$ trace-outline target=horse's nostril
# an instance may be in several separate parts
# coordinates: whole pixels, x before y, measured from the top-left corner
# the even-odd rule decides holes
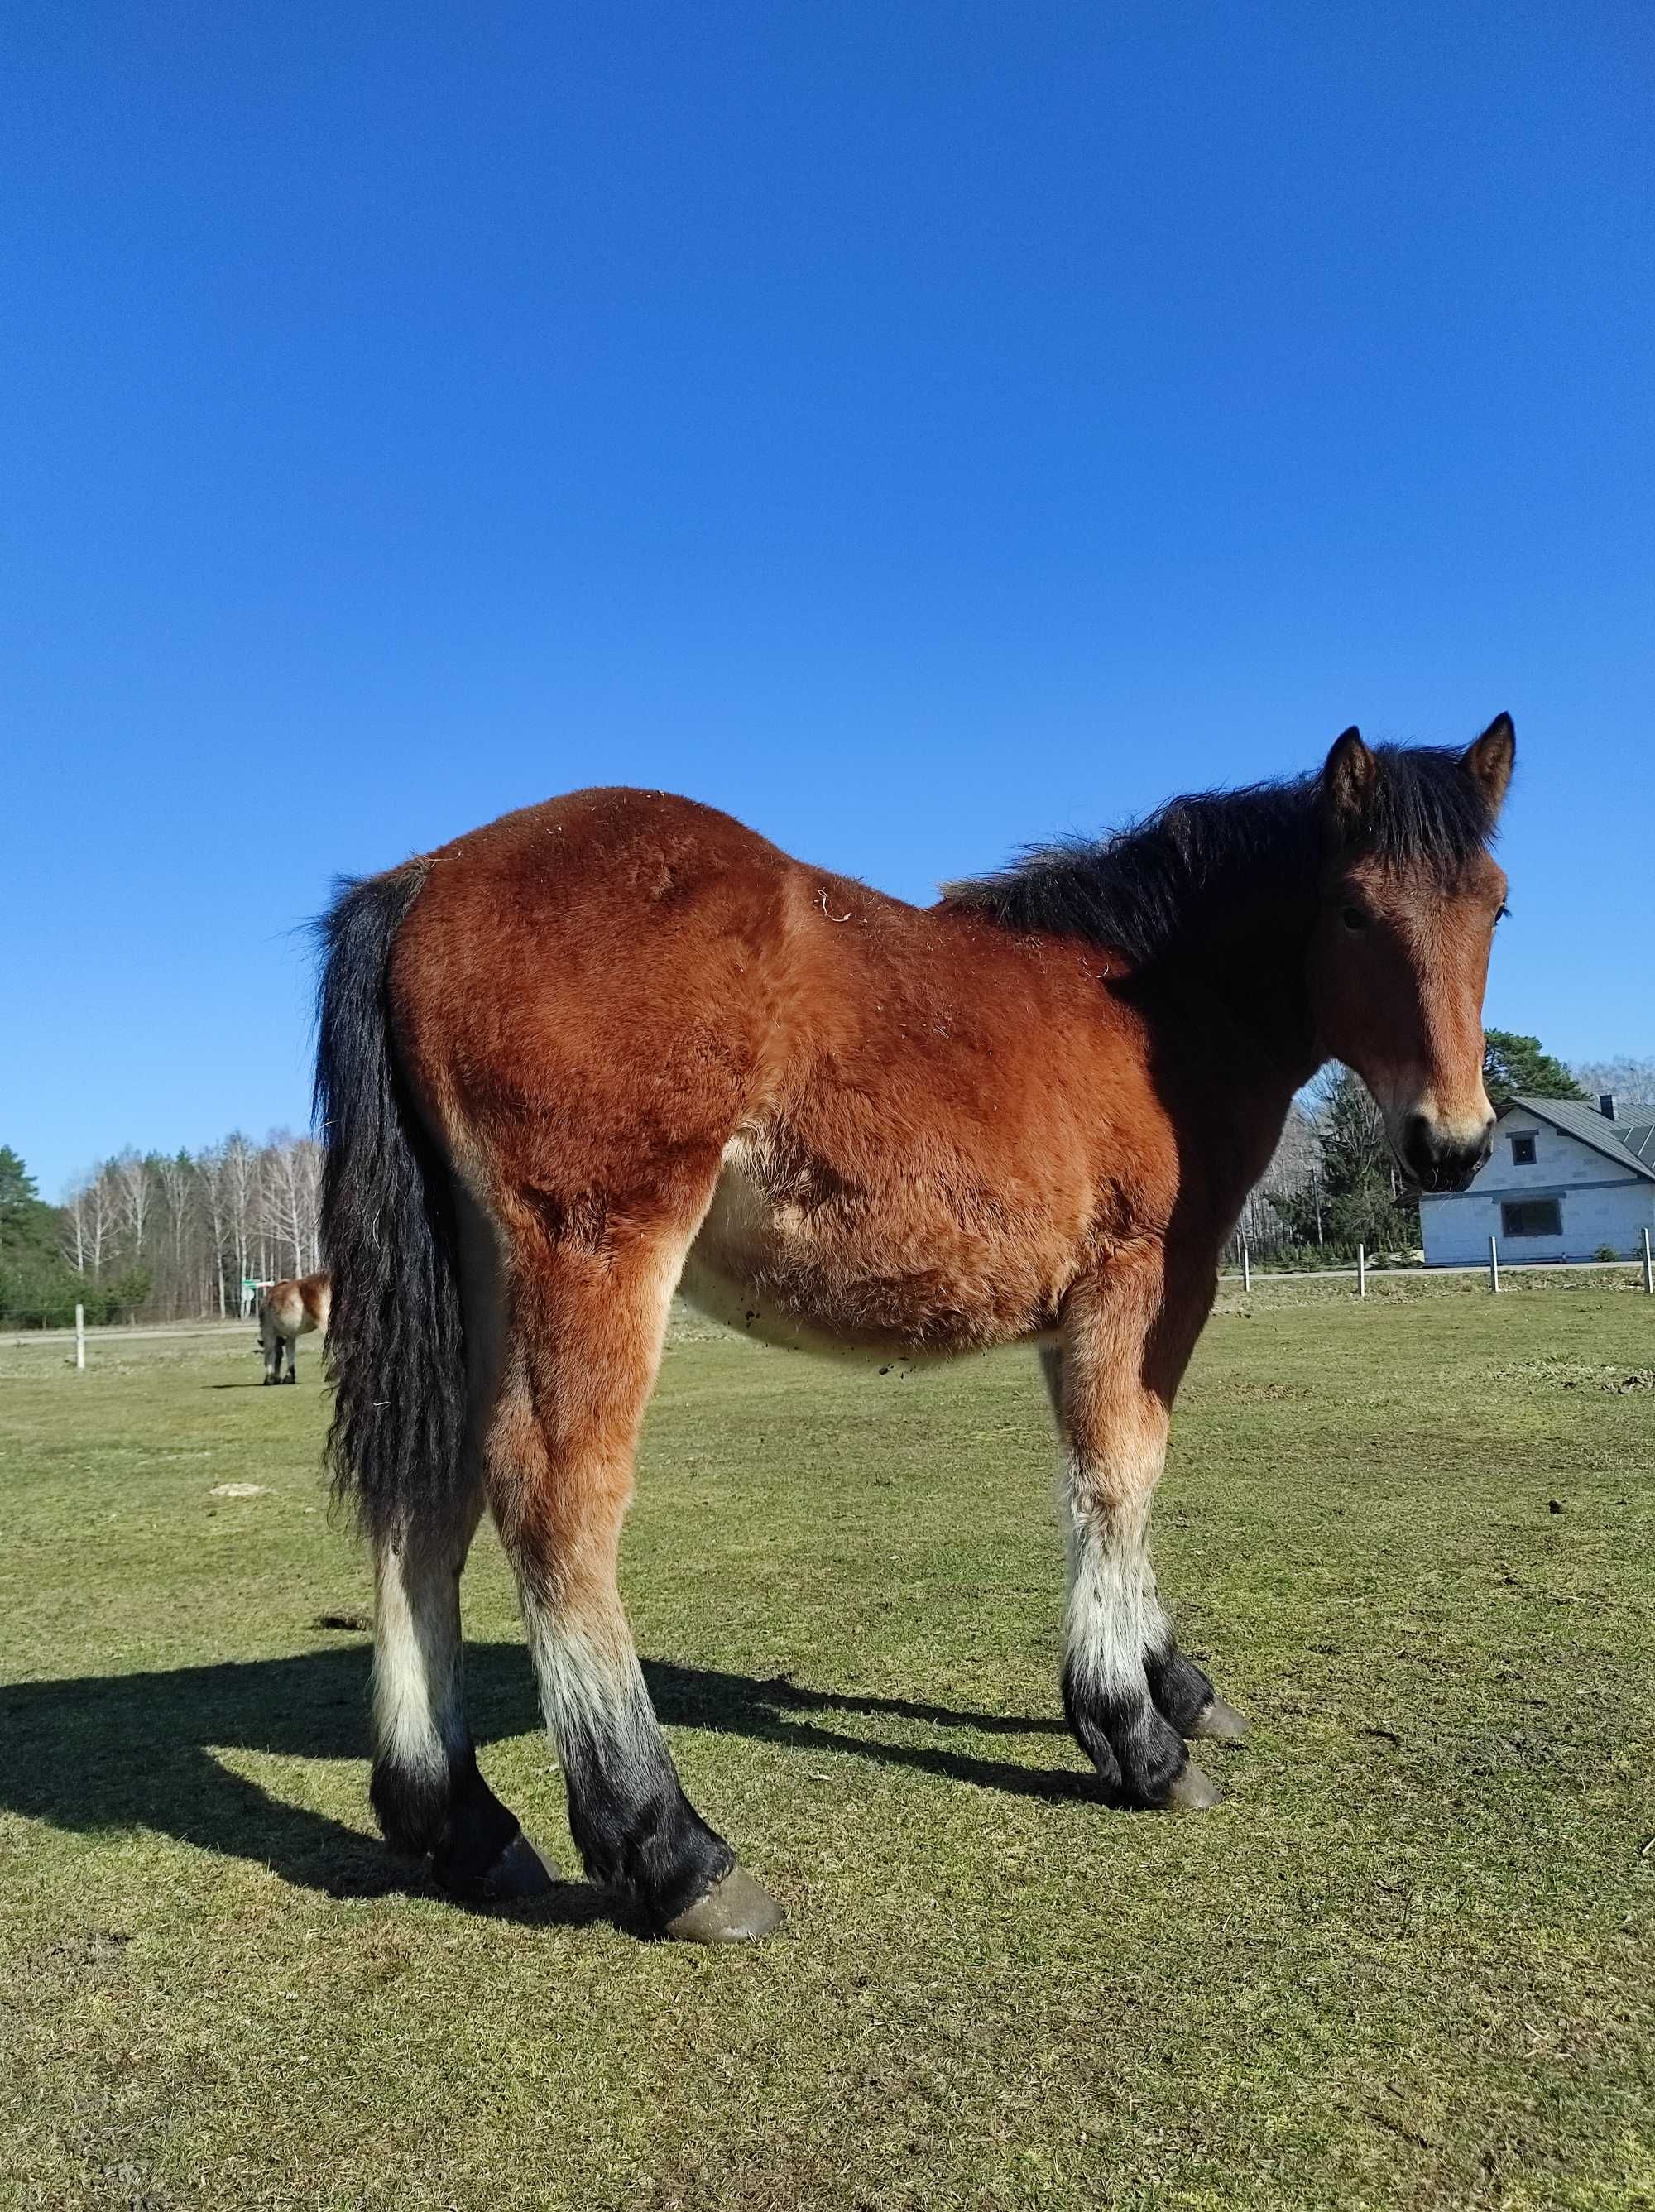
[[[1423,1115],[1409,1116],[1404,1133],[1402,1149],[1405,1162],[1421,1182],[1428,1182],[1435,1173],[1437,1155],[1429,1125]]]

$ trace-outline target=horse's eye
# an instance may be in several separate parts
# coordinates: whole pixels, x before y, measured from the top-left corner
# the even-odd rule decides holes
[[[1368,927],[1369,916],[1360,908],[1354,906],[1347,906],[1342,909],[1342,919],[1347,927],[1354,931],[1360,931]]]
[[[1509,916],[1510,910],[1508,906],[1502,904],[1498,909],[1494,919],[1496,926]]]

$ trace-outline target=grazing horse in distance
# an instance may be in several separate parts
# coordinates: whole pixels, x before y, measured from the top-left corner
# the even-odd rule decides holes
[[[1220,1255],[1302,1084],[1335,1056],[1366,1078],[1399,1162],[1427,1189],[1462,1188],[1489,1153],[1480,1006],[1506,879],[1488,851],[1515,756],[1505,715],[1464,750],[1378,746],[1347,730],[1316,775],[1174,801],[1112,839],[1059,843],[920,909],[790,858],[721,812],[656,792],[591,790],[520,811],[340,893],[325,923],[317,1096],[326,1139],[322,1222],[339,1295],[327,1358],[337,1388],[329,1461],[374,1549],[377,1598],[373,1807],[392,1847],[431,1857],[437,1881],[460,1897],[520,1898],[545,1888],[550,1871],[480,1775],[460,1697],[459,1571],[486,1504],[512,1563],[575,1838],[589,1874],[666,1935],[721,1942],[766,1933],[780,1908],[685,1797],[648,1694],[617,1587],[618,1543],[674,1290],[765,1342],[917,1358],[1023,1342],[1038,1349],[1063,1448],[1059,1498],[1069,1575],[1062,1691],[1068,1723],[1111,1803],[1198,1808],[1217,1797],[1185,1744],[1240,1740],[1242,1720],[1178,1646],[1148,1563],[1147,1524],[1177,1389],[1212,1302]]]
[[[265,1384],[296,1383],[295,1343],[298,1336],[317,1331],[326,1334],[329,1325],[332,1280],[330,1273],[325,1271],[301,1279],[289,1279],[274,1284],[261,1302],[259,1315],[259,1340],[265,1358]],[[282,1373],[284,1351],[287,1373]]]

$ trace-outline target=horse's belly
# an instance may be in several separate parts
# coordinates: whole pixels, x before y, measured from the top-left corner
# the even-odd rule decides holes
[[[911,1357],[902,1346],[869,1338],[852,1340],[826,1324],[801,1312],[797,1283],[792,1297],[782,1297],[774,1275],[731,1265],[724,1255],[710,1252],[698,1242],[689,1255],[678,1287],[680,1295],[700,1314],[764,1345],[841,1358],[876,1359],[891,1355]]]
[[[679,1288],[687,1301],[709,1316],[766,1344],[829,1354],[923,1359],[1041,1338],[1054,1326],[1063,1288],[1062,1269],[1022,1237],[972,1234],[910,1192],[905,1204],[866,1205],[822,1173],[785,1172],[760,1142],[740,1139],[728,1146],[714,1200],[686,1261]]]

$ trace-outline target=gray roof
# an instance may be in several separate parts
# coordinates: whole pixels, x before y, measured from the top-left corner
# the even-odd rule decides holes
[[[1501,1117],[1514,1106],[1531,1113],[1640,1176],[1655,1182],[1655,1114],[1642,1107],[1634,1109],[1639,1119],[1610,1121],[1593,1105],[1581,1101],[1518,1095],[1503,1102],[1498,1111]]]

